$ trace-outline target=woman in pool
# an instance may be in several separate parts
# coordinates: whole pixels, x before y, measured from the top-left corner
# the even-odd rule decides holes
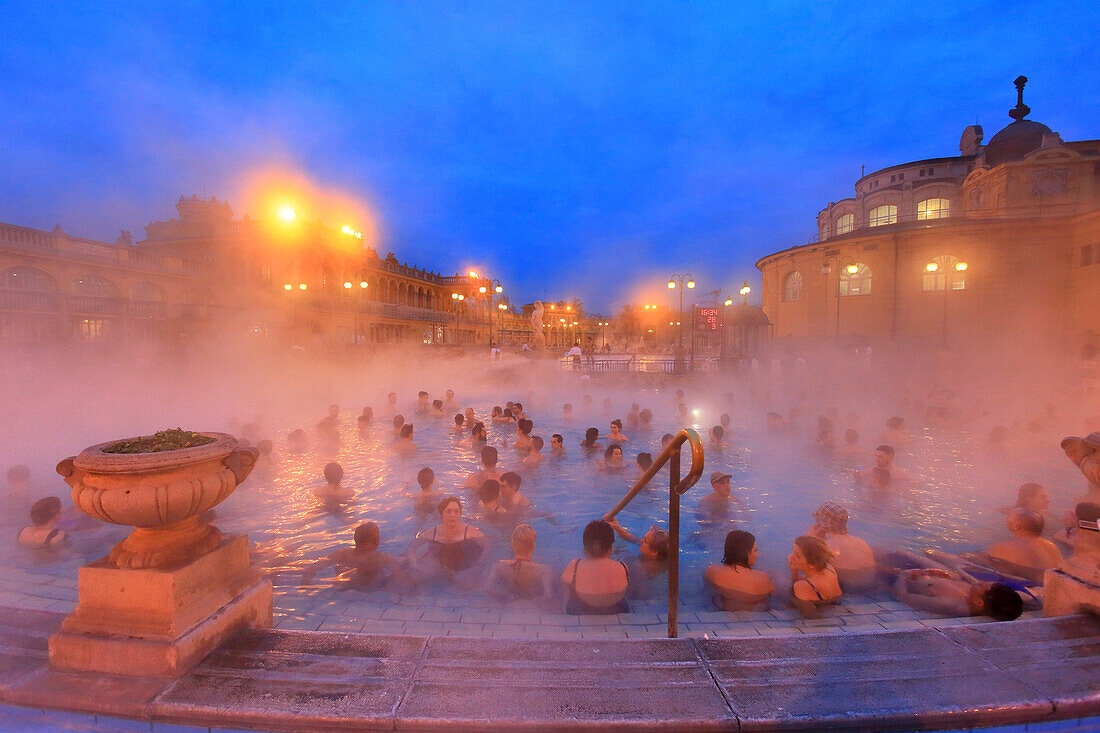
[[[461,502],[457,497],[447,496],[440,501],[438,509],[441,519],[441,524],[417,534],[409,551],[409,556],[420,578],[435,578],[454,579],[456,575],[473,567],[488,554],[488,540],[477,528],[461,521],[463,515]]]
[[[550,568],[546,565],[532,561],[537,536],[535,530],[527,524],[518,524],[511,534],[511,545],[514,552],[514,559],[497,561],[486,580],[486,591],[492,596],[506,600],[549,600],[553,594]]]
[[[791,554],[788,558],[788,565],[791,571],[792,587],[792,603],[804,617],[811,618],[817,617],[822,606],[832,604],[840,600],[842,593],[836,571],[830,563],[832,554],[825,542],[817,537],[802,535],[795,540]]]
[[[598,429],[594,427],[590,427],[586,431],[585,439],[579,445],[589,454],[595,453],[603,447],[597,442],[599,438],[599,433]]]
[[[622,433],[622,421],[619,419],[613,419],[610,424],[610,434],[606,437],[613,443],[624,443],[629,441],[628,437]]]
[[[626,597],[628,586],[628,572],[625,563],[610,559],[615,533],[606,521],[596,520],[587,524],[582,537],[585,557],[572,560],[566,567],[561,577],[567,593],[566,613],[574,615],[591,614],[605,615],[630,612]]]
[[[21,546],[34,549],[55,549],[65,546],[68,541],[66,534],[55,527],[61,516],[61,502],[59,498],[51,496],[36,501],[30,511],[31,525],[25,527],[18,533],[17,540]]]
[[[724,554],[721,565],[709,565],[704,573],[704,580],[715,592],[711,599],[719,609],[729,611],[757,609],[768,601],[775,585],[767,574],[753,569],[757,559],[758,551],[754,535],[745,531],[735,530],[728,533],[725,540]]]
[[[621,446],[617,444],[612,444],[607,447],[604,454],[604,460],[601,466],[602,469],[610,471],[618,471],[623,469],[623,454]]]

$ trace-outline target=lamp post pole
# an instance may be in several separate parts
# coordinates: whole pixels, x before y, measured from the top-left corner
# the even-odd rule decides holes
[[[679,288],[679,306],[680,318],[678,332],[678,342],[679,348],[682,352],[683,346],[683,331],[682,324],[684,319],[683,302],[683,292],[685,285],[689,289],[694,289],[696,284],[692,275],[686,273],[682,274],[677,273],[670,276],[668,284],[668,289],[675,289]]]
[[[503,289],[500,280],[494,278],[489,280],[489,284],[480,286],[479,293],[487,295],[488,301],[488,309],[489,313],[488,334],[489,348],[493,348],[492,316],[493,304],[492,299],[494,294],[502,293]]]
[[[841,294],[840,289],[841,277],[841,273],[838,269],[836,285],[835,333],[835,338],[839,340],[840,332],[840,302]],[[823,274],[827,277],[833,269],[829,263],[830,259],[836,264],[838,268],[842,265],[842,261],[839,257],[831,255],[825,258],[822,268]],[[858,271],[858,267],[851,259],[846,257],[843,261],[849,263],[844,267],[848,274],[855,275]]]
[[[948,293],[951,289],[953,272],[964,273],[968,268],[968,264],[964,261],[956,261],[953,263],[943,262],[944,272],[944,293],[942,311],[941,339],[945,348],[948,341]],[[938,280],[938,272],[941,268],[941,264],[935,261],[926,264],[925,268],[927,272],[933,274]]]

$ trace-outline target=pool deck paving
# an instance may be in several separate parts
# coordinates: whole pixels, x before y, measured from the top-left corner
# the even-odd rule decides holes
[[[61,672],[48,666],[47,638],[60,627],[61,612],[0,607],[0,704],[67,712],[79,720],[117,720],[150,730],[169,730],[171,725],[287,731],[370,729],[577,729],[597,726],[613,730],[938,729],[1001,725],[1071,726],[1100,713],[1100,619],[1089,616],[929,628],[731,638],[631,639],[573,637],[568,639],[468,637],[253,629],[239,634],[178,680]]]

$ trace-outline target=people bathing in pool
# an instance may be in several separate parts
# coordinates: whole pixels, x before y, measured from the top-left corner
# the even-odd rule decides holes
[[[56,527],[61,517],[62,504],[59,498],[51,496],[36,501],[32,506],[30,512],[31,524],[22,528],[17,535],[17,541],[20,546],[35,549],[59,549],[68,544],[68,538],[66,533]]]
[[[617,444],[612,444],[607,447],[604,453],[604,459],[600,465],[600,469],[611,471],[618,471],[623,469],[623,452],[621,446]]]
[[[605,436],[601,436],[601,438],[606,438],[613,443],[623,443],[628,442],[629,438],[624,434],[622,432],[622,421],[619,419],[613,419],[610,424],[610,433]]]
[[[883,468],[890,473],[890,483],[912,480],[908,473],[894,464],[895,454],[894,448],[886,443],[877,447],[874,452],[875,467]],[[871,469],[856,469],[853,475],[858,484],[868,483],[868,475]]]
[[[898,569],[892,592],[898,600],[916,609],[953,617],[979,616],[987,615],[998,621],[1015,620],[1023,611],[1023,600],[1018,592],[1005,584],[994,582],[982,582],[965,572],[943,567],[930,558],[901,550],[887,557],[894,564],[909,566]]]
[[[996,543],[984,553],[992,563],[994,567],[1035,582],[1042,583],[1045,570],[1058,567],[1064,561],[1061,552],[1053,542],[1041,536],[1044,526],[1044,519],[1041,513],[1018,507],[1008,512],[1006,519],[1007,529],[1014,535],[1014,539]]]
[[[497,468],[498,458],[498,453],[497,449],[491,446],[484,446],[481,450],[481,469],[474,472],[469,475],[464,483],[464,488],[477,489],[483,485],[485,481],[490,479],[499,480],[503,472],[501,469]]]
[[[709,432],[710,442],[711,447],[716,450],[721,450],[726,447],[728,447],[728,443],[724,441],[725,430],[719,425],[711,428]]]
[[[632,544],[639,546],[639,557],[648,564],[660,564],[662,570],[666,565],[669,552],[670,537],[667,531],[660,528],[656,525],[652,525],[643,537],[634,535],[620,525],[615,517],[605,517],[604,521],[608,523],[620,538]]]
[[[401,430],[405,423],[405,419],[403,415],[397,413],[392,419],[392,424],[393,426],[392,431],[394,435],[400,435]]]
[[[903,418],[897,416],[889,418],[886,422],[886,429],[882,434],[882,439],[884,443],[904,449],[910,446],[912,442],[912,438],[905,426],[905,422]]]
[[[602,446],[597,442],[600,437],[598,429],[594,427],[590,427],[586,431],[585,439],[580,443],[580,447],[585,450],[587,454],[592,454],[602,449]]]
[[[517,436],[514,442],[514,446],[518,452],[525,453],[531,448],[532,443],[531,432],[533,428],[533,422],[528,419],[523,419],[518,421],[517,426]]]
[[[415,452],[418,448],[413,441],[413,424],[407,423],[401,427],[399,438],[394,445],[394,449],[400,452],[407,453]]]
[[[604,615],[630,612],[626,596],[629,584],[627,566],[620,561],[611,559],[615,533],[610,524],[601,520],[594,520],[585,527],[582,537],[584,557],[571,560],[564,569],[561,578],[565,589],[567,614],[576,615],[591,614]]]
[[[478,490],[478,503],[477,508],[479,516],[490,521],[496,521],[509,514],[508,509],[500,504],[501,485],[498,480],[487,479]]]
[[[422,390],[418,392],[417,402],[414,409],[416,414],[421,415],[425,415],[431,413],[432,406],[428,392]]]
[[[429,467],[423,467],[418,471],[416,479],[419,486],[419,491],[413,496],[414,502],[414,507],[417,512],[422,514],[434,511],[440,498],[440,494],[434,490],[435,474],[433,469]]]
[[[461,502],[457,497],[449,496],[442,499],[437,508],[441,519],[440,524],[417,534],[407,554],[419,580],[436,578],[457,579],[460,574],[470,570],[488,555],[489,541],[476,527],[462,522],[463,511]]]
[[[824,541],[832,555],[832,565],[839,580],[840,587],[846,592],[863,592],[873,590],[877,585],[877,569],[874,555],[869,545],[863,540],[848,533],[847,525],[849,514],[844,508],[834,502],[825,502],[813,512],[814,525],[806,533]]]
[[[699,510],[713,519],[729,518],[734,505],[742,506],[741,500],[731,494],[731,475],[720,471],[710,473],[710,484],[713,492],[702,497],[699,503]]]
[[[653,466],[653,460],[651,454],[647,452],[641,452],[636,457],[636,464],[638,472],[638,478],[640,478]]]
[[[540,464],[544,458],[541,452],[544,446],[544,442],[541,436],[532,436],[531,441],[530,448],[527,455],[522,461],[525,466],[535,466]]]
[[[481,422],[474,422],[471,428],[471,436],[470,443],[473,448],[478,449],[484,447],[488,440],[485,424]]]
[[[323,471],[325,483],[315,488],[313,492],[316,497],[326,502],[341,503],[349,501],[355,496],[355,492],[351,489],[341,485],[344,476],[344,472],[341,465],[336,462],[328,462]]]
[[[454,422],[451,432],[456,435],[462,435],[465,431],[465,419],[464,415],[460,413],[456,413],[453,418]]]
[[[299,428],[291,432],[288,436],[287,442],[289,451],[293,453],[302,453],[308,451],[308,437],[306,433],[303,429]]]
[[[757,559],[758,551],[754,535],[745,531],[736,530],[727,532],[721,564],[708,566],[704,573],[704,581],[714,592],[712,599],[715,606],[722,610],[730,611],[759,609],[768,602],[774,590],[774,583],[766,573],[753,569]]]
[[[507,601],[527,600],[546,601],[553,597],[552,576],[549,566],[531,560],[536,544],[537,534],[529,524],[519,524],[513,529],[510,540],[514,555],[513,559],[499,560],[491,569],[485,584],[486,592],[491,596]]]
[[[562,435],[558,433],[554,433],[551,437],[551,456],[556,457],[561,457],[565,455],[564,444],[563,446],[564,439]]]
[[[791,604],[806,618],[815,618],[820,616],[820,608],[838,602],[843,594],[836,571],[831,564],[833,555],[823,539],[807,535],[803,535],[795,539],[788,561],[792,581]]]
[[[500,505],[509,512],[515,514],[524,512],[530,509],[532,505],[531,501],[524,495],[520,493],[522,479],[520,475],[512,471],[501,474],[500,480]]]
[[[326,557],[309,566],[304,572],[302,578],[302,585],[310,584],[318,571],[330,566],[335,566],[353,569],[355,573],[355,580],[359,585],[374,586],[395,582],[403,586],[410,586],[410,577],[393,556],[378,550],[380,543],[380,531],[378,525],[373,522],[365,522],[357,526],[353,534],[354,546],[335,549]]]
[[[445,392],[443,407],[446,411],[452,411],[458,409],[459,405],[455,400],[455,393],[453,389],[447,389]]]

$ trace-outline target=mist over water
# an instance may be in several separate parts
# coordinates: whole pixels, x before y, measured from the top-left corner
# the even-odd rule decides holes
[[[1060,438],[1100,429],[1100,402],[1075,361],[991,350],[963,355],[904,348],[861,355],[831,347],[785,359],[774,375],[768,363],[734,374],[703,373],[687,379],[657,374],[607,374],[584,378],[553,360],[511,355],[492,363],[485,356],[417,347],[382,349],[369,356],[351,351],[324,354],[225,338],[173,351],[132,345],[74,350],[6,351],[0,358],[5,387],[0,398],[0,468],[25,463],[31,470],[30,489],[15,491],[6,484],[9,527],[24,526],[31,502],[48,494],[63,498],[73,544],[70,555],[54,562],[49,572],[70,577],[77,566],[103,555],[130,530],[75,517],[67,487],[53,469],[57,461],[95,443],[173,428],[239,433],[246,422],[273,441],[282,466],[269,474],[259,470],[214,512],[220,529],[250,534],[257,564],[271,573],[277,587],[296,588],[306,565],[351,540],[351,532],[361,520],[380,524],[383,550],[400,555],[418,531],[438,523],[438,516],[413,511],[417,470],[432,466],[438,492],[462,497],[466,518],[493,539],[493,557],[511,557],[507,538],[517,519],[495,525],[474,514],[475,496],[461,484],[478,465],[479,451],[451,433],[452,413],[440,418],[413,414],[418,389],[436,399],[452,388],[461,407],[473,407],[500,453],[500,468],[519,472],[534,509],[529,521],[539,534],[535,558],[556,570],[580,553],[583,524],[608,512],[638,476],[634,458],[642,450],[658,456],[661,435],[694,426],[703,438],[706,455],[705,475],[683,498],[681,533],[682,599],[686,605],[706,606],[700,580],[703,567],[721,560],[723,538],[730,529],[747,529],[759,538],[759,566],[783,586],[790,543],[813,523],[811,512],[823,501],[837,501],[850,512],[849,530],[874,546],[974,550],[1008,536],[1000,509],[1014,503],[1020,483],[1038,481],[1052,494],[1051,515],[1060,516],[1084,490],[1083,480],[1058,447]],[[915,478],[877,495],[853,482],[851,469],[868,466],[891,416],[903,417],[913,442],[898,448],[897,464]],[[604,471],[578,447],[588,426],[607,434],[609,420],[626,417],[633,403],[654,412],[651,431],[626,430],[623,471]],[[494,425],[487,419],[491,407],[521,401],[546,445],[541,466],[520,469],[513,425]],[[667,469],[618,518],[627,529],[641,536],[652,523],[667,527]],[[331,511],[311,494],[327,461],[339,461],[356,496],[343,510]],[[741,502],[726,519],[710,517],[697,510],[714,470],[732,474],[733,495]],[[391,416],[383,409],[388,392],[397,392],[399,410],[415,427],[416,453],[406,457],[394,451]],[[846,429],[859,431],[858,454],[822,450],[816,443],[819,415],[832,420],[839,449]],[[313,430],[332,404],[340,405],[340,448],[326,452]],[[13,546],[0,553],[0,563],[43,566],[42,557]],[[724,449],[715,450],[706,435],[725,412],[732,418]],[[301,455],[287,451],[287,434],[298,427],[310,435],[310,449]],[[355,419],[365,405],[376,410],[370,431],[358,436]],[[691,424],[677,420],[677,389],[684,389]],[[566,457],[549,456],[552,433],[565,435]],[[782,431],[768,431],[765,415],[778,411],[788,424]],[[615,558],[636,558],[636,547],[617,540]],[[664,575],[653,580],[651,594],[662,597]],[[1007,428],[1007,439],[991,441],[993,426]],[[574,420],[563,418],[564,402],[573,404]],[[313,592],[328,593],[324,579]]]

